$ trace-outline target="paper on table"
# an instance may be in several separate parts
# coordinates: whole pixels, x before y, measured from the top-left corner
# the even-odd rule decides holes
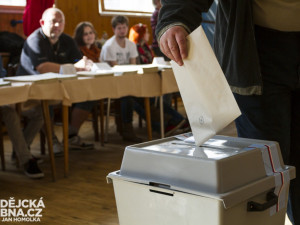
[[[102,62],[100,63],[93,63],[93,65],[91,71],[94,72],[98,71],[99,70],[112,70],[112,66],[111,68],[110,65],[108,63]]]
[[[200,26],[187,37],[189,44],[189,53],[188,58],[184,60],[184,66],[178,66],[173,60],[171,63],[175,76],[183,101],[189,120],[193,134],[195,138],[196,145],[199,146],[225,127],[241,114],[240,111],[227,82],[220,66],[201,26]]]
[[[11,86],[11,82],[7,81],[3,81],[3,78],[0,78],[0,86]]]
[[[47,73],[34,75],[18,76],[10,77],[6,77],[3,79],[4,81],[17,82],[28,82],[33,83],[31,82],[41,83],[57,81],[64,80],[73,79],[77,79],[77,76],[75,75],[65,75],[56,73],[52,73],[51,72]]]
[[[114,76],[114,72],[111,70],[98,70],[96,71],[81,71],[77,72],[78,77],[79,76],[92,77],[96,78],[106,76]]]
[[[170,69],[171,67],[170,63],[166,61],[165,61],[163,57],[154,57],[152,63],[154,65],[158,66],[160,70],[165,69]]]
[[[117,75],[122,75],[137,74],[138,71],[140,67],[137,66],[139,65],[116,65],[112,68],[116,76]]]

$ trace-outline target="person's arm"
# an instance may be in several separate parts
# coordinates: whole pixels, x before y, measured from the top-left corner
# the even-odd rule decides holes
[[[104,61],[107,63],[112,67],[116,65],[118,65],[117,61]]]
[[[59,73],[60,71],[60,67],[64,64],[60,64],[49,62],[45,62],[40,64],[36,67],[36,69],[40,74],[50,72]],[[93,62],[86,57],[84,56],[81,60],[74,64],[75,69],[78,71],[88,71],[91,69]]]
[[[130,46],[130,58],[129,60],[130,64],[136,64],[137,62],[137,58],[139,55],[138,53],[136,44],[128,40],[127,39],[128,43],[126,44]]]
[[[130,64],[136,64],[136,58],[130,58]]]
[[[178,63],[179,65],[183,65],[183,59],[187,57],[187,49],[186,36],[200,25],[202,20],[201,16],[202,12],[207,12],[211,5],[214,0],[161,0],[162,6],[159,16],[159,20],[156,29],[156,33],[159,44],[160,42],[160,47],[163,53],[171,59]]]
[[[49,62],[44,62],[42,63],[37,66],[36,65],[36,69],[40,74],[49,72],[59,73],[60,69],[60,64]]]

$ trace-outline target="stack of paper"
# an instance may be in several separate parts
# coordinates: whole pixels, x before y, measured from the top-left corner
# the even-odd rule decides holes
[[[137,73],[139,69],[140,68],[136,65],[117,65],[112,68],[116,76],[117,75],[122,75],[137,74]]]
[[[163,57],[154,57],[153,60],[152,65],[156,66],[160,69],[158,70],[166,69],[170,69],[172,68],[170,62],[166,61],[165,61]]]
[[[159,69],[157,65],[149,64],[140,64],[138,65],[117,65],[113,67],[113,72],[114,70],[117,75],[120,74],[124,75],[127,74],[133,74],[140,73],[138,74],[150,73],[154,73],[159,71]]]
[[[0,77],[0,86],[11,86],[11,82],[7,81],[3,81],[2,77],[1,79]]]
[[[93,63],[93,65],[91,71],[94,72],[100,70],[111,70],[112,68],[108,63],[102,62],[100,63]]]
[[[95,71],[83,71],[77,72],[78,77],[79,76],[86,77],[92,77],[96,78],[106,76],[113,76],[114,74],[115,73],[111,70],[97,70]]]
[[[42,74],[36,75],[16,76],[12,77],[7,77],[3,79],[4,81],[17,82],[22,82],[39,83],[52,82],[57,81],[73,79],[75,79],[78,77],[75,75],[64,75],[56,73],[46,73]]]

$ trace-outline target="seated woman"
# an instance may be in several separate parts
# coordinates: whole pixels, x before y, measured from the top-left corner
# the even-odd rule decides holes
[[[91,149],[95,146],[90,143],[83,143],[78,135],[79,130],[84,121],[87,119],[89,114],[95,105],[97,101],[88,101],[86,102],[82,102],[73,104],[72,107],[71,122],[69,128],[69,147],[72,149]],[[100,49],[95,46],[96,32],[92,24],[88,22],[82,22],[77,25],[74,34],[74,39],[83,55],[94,62],[99,62],[100,53]]]
[[[139,54],[137,62],[140,64],[151,64],[154,56],[152,51],[149,46],[147,42],[149,41],[149,34],[148,29],[146,25],[140,23],[135,25],[131,27],[129,34],[129,40],[133,41],[137,45],[137,49]],[[175,110],[169,105],[164,103],[163,105],[164,109],[165,133],[166,136],[171,135],[178,129],[184,129],[183,132],[185,132],[190,129],[189,124],[186,118],[185,118],[179,113]],[[158,118],[152,118],[152,121],[154,130],[159,130],[160,124]],[[151,115],[153,114],[160,115],[156,112],[158,109],[152,105],[151,108]],[[138,107],[134,110],[138,111],[142,107]],[[143,116],[146,114],[143,112],[138,112]],[[154,101],[154,97],[151,100],[152,104]],[[144,104],[140,104],[141,106]]]
[[[100,62],[100,50],[96,45],[96,40],[97,34],[95,29],[93,25],[89,22],[85,21],[80,23],[76,26],[74,35],[74,39],[83,55],[85,56],[94,62]]]

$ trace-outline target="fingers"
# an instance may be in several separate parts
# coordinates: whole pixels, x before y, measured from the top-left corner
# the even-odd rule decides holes
[[[188,54],[187,43],[186,35],[185,35],[181,33],[180,33],[174,37],[176,37],[177,44],[178,43],[180,54],[183,59],[187,58]]]
[[[168,48],[169,46],[168,50],[168,54],[172,55],[172,59],[180,65],[180,66],[183,65],[183,60],[181,55],[180,52],[178,44],[176,38],[174,37],[175,38],[170,38],[167,40]]]
[[[183,61],[181,56],[180,53],[179,47],[177,43],[174,35],[168,31],[161,37],[160,42],[160,46],[161,50],[166,56],[180,65],[180,66],[183,65]]]
[[[87,59],[86,64],[86,68],[89,72],[91,70],[93,65],[93,61],[89,59]]]
[[[187,58],[188,53],[187,52],[187,42],[186,37],[188,34],[184,28],[180,26],[174,26],[165,32],[162,36],[160,40],[160,46],[161,50],[166,56],[175,61],[179,66],[183,65],[183,59]]]

